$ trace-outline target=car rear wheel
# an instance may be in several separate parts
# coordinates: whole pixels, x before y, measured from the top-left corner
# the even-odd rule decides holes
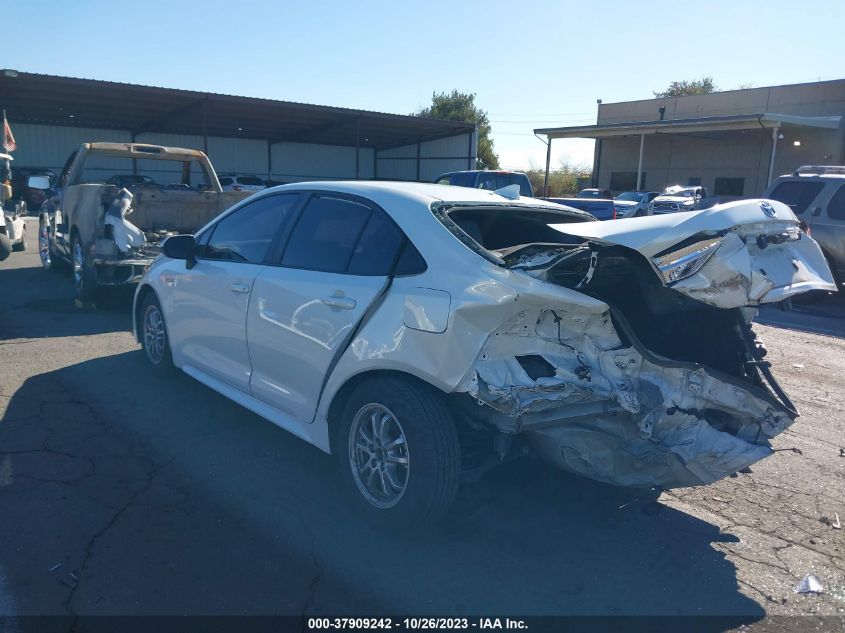
[[[155,294],[150,291],[143,300],[139,313],[140,318],[141,344],[147,360],[157,371],[166,372],[173,367],[171,354],[163,312],[160,304]]]
[[[344,479],[358,507],[378,524],[387,527],[406,527],[431,523],[443,515],[452,503],[458,488],[460,469],[460,452],[458,438],[452,417],[445,405],[441,394],[429,386],[402,377],[375,378],[359,385],[347,400],[333,448]]]
[[[98,287],[93,275],[93,265],[90,260],[90,256],[79,239],[78,235],[74,235],[71,241],[71,249],[73,268],[73,277],[77,300],[84,302],[88,302],[95,298]]]

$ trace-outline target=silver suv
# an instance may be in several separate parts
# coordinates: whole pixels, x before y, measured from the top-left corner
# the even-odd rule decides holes
[[[773,181],[764,194],[765,198],[780,201],[789,206],[793,212],[808,228],[813,237],[820,245],[838,285],[845,281],[845,166],[822,166],[808,165],[800,168],[791,174],[782,176]]]

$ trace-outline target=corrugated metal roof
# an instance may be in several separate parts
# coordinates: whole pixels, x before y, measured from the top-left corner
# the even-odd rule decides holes
[[[0,105],[6,109],[8,118],[12,122],[128,130],[135,133],[154,132],[188,134],[355,146],[383,148],[469,132],[474,129],[474,124],[345,108],[115,82],[3,70],[0,74]]]
[[[579,126],[534,129],[534,134],[542,134],[552,138],[603,138],[615,136],[703,131],[724,131],[762,127],[769,128],[790,125],[836,129],[840,126],[841,116],[802,116],[771,113],[750,113],[746,114],[678,119],[672,119],[613,123]]]

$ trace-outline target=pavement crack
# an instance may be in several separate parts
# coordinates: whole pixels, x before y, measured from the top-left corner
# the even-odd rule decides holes
[[[325,573],[325,571],[319,560],[316,550],[317,545],[316,541],[316,537],[312,537],[311,546],[309,550],[309,554],[313,565],[317,571],[312,578],[308,588],[308,594],[301,613],[304,618],[310,609],[314,605],[316,597],[316,590],[318,585]]]
[[[83,550],[83,555],[79,570],[79,580],[71,589],[68,595],[62,604],[65,609],[70,615],[75,616],[69,631],[76,631],[79,620],[79,616],[73,608],[73,601],[77,591],[82,582],[97,543],[117,522],[126,511],[135,504],[137,499],[151,487],[157,474],[176,460],[183,453],[180,451],[167,461],[151,469],[147,476],[145,484],[129,496],[125,503],[117,507],[114,513],[102,528],[92,535]]]

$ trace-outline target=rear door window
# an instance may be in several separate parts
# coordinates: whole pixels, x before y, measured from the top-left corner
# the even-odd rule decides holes
[[[404,240],[404,234],[383,211],[376,209],[372,213],[362,234],[355,247],[347,270],[348,274],[376,276],[387,276],[394,267]]]
[[[789,206],[796,215],[800,215],[804,213],[823,188],[826,183],[818,181],[785,181],[776,186],[769,196],[769,198],[779,201]]]
[[[292,233],[282,258],[281,264],[288,267],[337,273],[344,273],[351,260],[355,247],[365,228],[373,210],[368,206],[348,199],[320,196],[312,199],[304,209]]]

